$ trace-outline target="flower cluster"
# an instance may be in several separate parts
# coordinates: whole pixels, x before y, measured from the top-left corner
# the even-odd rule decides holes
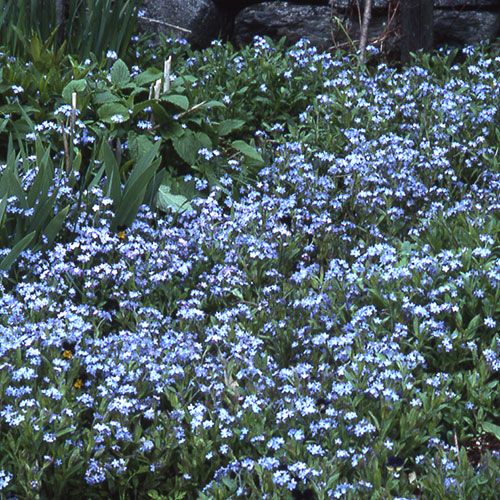
[[[372,76],[338,68],[338,61],[300,44],[291,50],[295,71],[337,75],[303,112],[301,128],[311,130],[323,123],[316,140],[275,142],[271,162],[258,173],[255,181],[230,194],[217,184],[190,202],[194,210],[159,215],[142,206],[134,225],[116,234],[109,231],[113,203],[95,186],[52,249],[25,251],[15,270],[14,284],[5,273],[0,284],[1,449],[13,438],[22,444],[29,467],[19,466],[12,454],[1,464],[0,489],[30,480],[33,487],[56,494],[47,476],[58,477],[59,486],[86,493],[149,490],[226,497],[314,496],[335,498],[404,495],[411,497],[440,490],[457,493],[462,479],[453,436],[470,437],[476,425],[497,415],[499,354],[494,319],[499,278],[496,244],[499,175],[494,163],[495,116],[499,93],[493,60],[481,60],[465,81],[461,65],[440,76],[417,66],[400,73],[383,66]],[[351,122],[336,130],[329,122],[339,106],[350,108]],[[471,473],[488,477],[498,471],[498,454]],[[60,204],[71,201],[71,191],[60,189]],[[207,160],[223,153],[199,150]],[[255,51],[270,51],[268,44],[259,42]]]

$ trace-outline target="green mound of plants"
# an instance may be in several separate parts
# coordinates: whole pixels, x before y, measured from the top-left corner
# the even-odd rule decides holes
[[[135,40],[127,52],[77,58],[45,41],[42,33],[29,40],[30,61],[4,51],[0,60],[0,494],[8,498],[301,498],[496,498],[500,470],[498,302],[499,58],[494,47],[478,47],[418,56],[409,67],[394,69],[373,56],[366,66],[346,53],[319,53],[304,40],[287,49],[260,37],[242,51],[216,42],[209,50],[194,52],[182,41],[166,40],[156,49],[145,39]]]

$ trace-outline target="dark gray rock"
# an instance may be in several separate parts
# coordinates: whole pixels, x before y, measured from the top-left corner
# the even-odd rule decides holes
[[[212,0],[215,4],[225,8],[231,8],[237,10],[241,10],[246,7],[260,3],[263,3],[270,0]],[[292,3],[302,5],[306,5],[304,4],[319,6],[323,5],[324,6],[329,4],[329,0],[292,0],[288,3]],[[279,2],[284,2],[288,0],[273,0]]]
[[[357,8],[357,4],[356,0],[330,0],[330,5],[335,8],[342,9]],[[372,0],[372,9],[377,10],[381,9],[386,10],[389,6],[391,0]],[[364,1],[360,0],[358,4],[362,7],[364,5]],[[395,6],[394,0],[392,2]]]
[[[230,23],[229,15],[211,0],[144,0],[142,8],[145,12],[144,17],[139,20],[140,25],[143,30],[149,32],[158,32],[187,39],[192,45],[199,48],[206,47],[215,39],[226,35],[229,29]]]
[[[146,13],[139,23],[145,32],[159,32],[187,39],[196,48],[206,47],[216,38],[230,39],[239,45],[250,44],[256,35],[266,35],[276,40],[285,37],[290,44],[302,38],[307,38],[320,49],[326,49],[336,44],[349,49],[349,40],[359,40],[359,18],[357,11],[357,0],[208,0],[142,0]],[[492,40],[500,34],[500,0],[434,0],[434,34],[436,46],[451,45],[457,46],[473,44],[483,40]],[[405,0],[372,0],[373,11],[369,31],[369,40],[374,40],[383,36],[384,47],[394,53],[398,42],[396,24],[387,30],[387,9]],[[333,14],[349,32],[349,39],[332,19]],[[358,0],[362,6],[364,0]]]
[[[447,45],[456,46],[460,46],[478,43],[485,40],[492,40],[497,36],[500,31],[500,13],[490,11],[458,10],[444,10],[436,9],[434,12],[434,40],[436,46]]]
[[[493,9],[498,8],[500,3],[499,0],[434,0],[433,3],[435,8],[450,8],[473,9]],[[394,7],[400,2],[396,0],[372,0],[372,10],[387,10],[391,2]],[[340,9],[345,9],[358,6],[356,0],[330,0],[330,5]],[[358,2],[361,6],[365,3],[361,0]]]
[[[489,9],[494,10],[499,8],[500,4],[499,0],[434,0],[434,8],[449,8],[472,9]]]
[[[236,44],[249,44],[255,35],[268,36],[274,39],[286,38],[288,43],[294,43],[302,38],[307,38],[320,49],[326,49],[333,44],[332,33],[331,10],[328,6],[301,5],[288,2],[278,2],[264,2],[245,8],[236,17],[234,25],[234,34],[233,39]]]

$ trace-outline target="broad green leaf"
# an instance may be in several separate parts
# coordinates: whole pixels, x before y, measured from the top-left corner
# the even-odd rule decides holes
[[[256,149],[245,142],[241,140],[237,140],[232,142],[232,148],[236,149],[242,153],[249,158],[250,158],[261,163],[265,163],[260,153]]]
[[[22,253],[31,243],[35,236],[36,232],[37,231],[33,231],[20,240],[11,250],[7,256],[0,262],[0,270],[7,271],[15,261]]]
[[[139,135],[132,131],[128,135],[128,148],[132,159],[136,161],[142,156],[146,154],[153,145],[151,141],[147,136],[143,135]]]
[[[161,71],[154,68],[148,68],[147,70],[139,74],[135,79],[135,81],[138,85],[143,86],[150,84],[157,81],[158,79],[162,78],[163,74]]]
[[[218,133],[220,136],[224,136],[229,134],[235,130],[236,130],[240,129],[244,124],[245,126],[245,122],[244,120],[234,119],[227,119],[229,120],[225,120],[219,124],[218,129]]]
[[[128,68],[126,64],[119,58],[113,65],[111,69],[111,82],[117,86],[121,86],[127,84],[130,80],[130,73]]]
[[[193,209],[188,200],[185,196],[178,194],[173,194],[170,190],[170,186],[164,185],[159,187],[157,202],[157,207],[161,210],[166,211],[170,210],[181,213]]]
[[[62,95],[63,98],[66,103],[70,104],[72,100],[72,92],[84,92],[87,88],[87,81],[84,79],[80,79],[78,80],[74,80],[68,83],[63,90]]]
[[[212,141],[208,135],[202,132],[196,132],[195,135],[201,147],[207,148],[207,149],[211,150],[213,147]]]
[[[119,97],[108,90],[104,90],[100,91],[96,91],[93,97],[94,103],[98,105],[107,103],[120,101],[120,97]]]
[[[129,111],[127,107],[120,103],[114,102],[110,102],[102,105],[98,110],[98,114],[100,119],[105,122],[110,123],[118,123],[126,121],[129,119]]]
[[[152,106],[152,104],[157,102],[158,101],[152,99],[150,100],[142,101],[138,103],[133,106],[133,115],[134,117],[145,109]]]
[[[198,156],[198,152],[201,147],[200,143],[195,134],[191,130],[186,130],[182,136],[176,138],[172,138],[172,143],[176,152],[181,158],[183,160],[190,165],[194,164],[196,161]]]
[[[189,108],[189,102],[188,98],[182,95],[173,94],[171,95],[166,95],[161,98],[162,101],[165,101],[171,103],[185,111]]]

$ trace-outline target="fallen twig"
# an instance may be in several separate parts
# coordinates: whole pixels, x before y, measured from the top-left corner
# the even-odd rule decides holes
[[[192,31],[186,28],[179,26],[163,21],[158,20],[153,18],[150,18],[145,16],[141,16],[140,19],[147,21],[147,22],[159,24],[168,27],[187,33],[192,33]]]

